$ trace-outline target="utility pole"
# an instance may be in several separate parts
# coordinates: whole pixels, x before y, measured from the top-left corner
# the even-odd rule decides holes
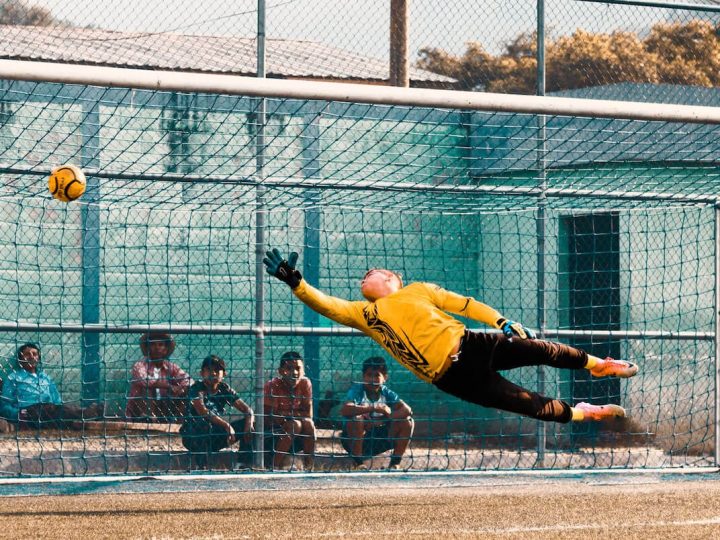
[[[389,82],[390,86],[409,87],[408,32],[409,34],[408,15],[408,6],[409,0],[390,0],[391,4],[390,13],[390,65]]]

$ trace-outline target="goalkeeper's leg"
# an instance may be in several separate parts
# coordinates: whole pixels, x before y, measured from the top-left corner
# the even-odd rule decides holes
[[[492,348],[491,365],[492,369],[500,371],[527,366],[546,365],[557,368],[576,369],[587,368],[593,376],[600,377],[613,376],[623,378],[628,378],[637,374],[638,368],[636,364],[622,360],[617,360],[610,358],[603,359],[589,354],[582,350],[563,344],[544,340],[514,339],[510,340],[503,336],[486,334],[487,338],[496,342]]]
[[[563,400],[550,398],[524,388],[506,379],[495,371],[487,376],[486,383],[478,391],[478,402],[484,406],[512,412],[540,420],[564,423],[570,422],[573,418],[572,406]]]
[[[600,421],[625,417],[625,411],[621,406],[613,404],[603,405],[594,405],[587,403],[580,403],[574,407],[562,400],[549,398],[540,394],[521,387],[495,373],[496,378],[490,378],[484,392],[483,405],[520,414],[539,420],[566,423],[572,421]]]
[[[623,407],[612,405],[598,406],[581,403],[574,407],[562,400],[550,398],[519,386],[501,376],[498,371],[522,366],[545,365],[562,368],[580,369],[586,366],[589,356],[583,351],[557,343],[534,340],[512,340],[496,335],[467,332],[459,357],[434,384],[440,389],[461,399],[487,407],[495,408],[531,417],[540,420],[566,423],[571,421],[596,420],[626,416]]]
[[[592,405],[584,402],[573,407],[563,400],[551,398],[524,388],[506,379],[496,372],[492,371],[481,374],[470,367],[468,370],[466,362],[466,369],[456,366],[449,370],[447,376],[435,383],[441,390],[467,401],[491,408],[499,409],[533,418],[538,420],[565,423],[572,421],[597,421],[625,417],[625,410],[618,405]]]

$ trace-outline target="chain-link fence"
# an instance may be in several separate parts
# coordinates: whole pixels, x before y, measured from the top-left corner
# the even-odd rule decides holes
[[[691,4],[621,0],[602,3],[586,0],[517,0],[513,2],[460,0],[359,0],[351,3],[332,0],[229,0],[145,2],[130,0],[83,2],[79,0],[1,0],[0,21],[6,26],[0,36],[1,57],[119,66],[256,75],[258,54],[264,55],[266,74],[271,77],[403,85],[525,94],[538,93],[537,35],[544,36],[544,84],[548,93],[581,90],[579,97],[610,97],[617,99],[692,102],[695,98],[683,90],[688,86],[715,88],[720,84],[720,7],[712,0]],[[661,97],[651,89],[658,85],[670,85]],[[622,85],[620,93],[606,89]]]
[[[83,405],[104,401],[104,408],[63,430],[17,431],[0,438],[0,476],[170,472],[193,467],[175,423],[132,411],[131,398],[168,398],[149,386],[133,394],[131,384],[152,378],[132,375],[135,364],[145,362],[138,328],[173,331],[179,367],[195,379],[208,352],[228,359],[228,382],[257,409],[257,447],[270,426],[264,383],[279,374],[279,357],[289,350],[302,350],[316,405],[318,470],[347,470],[354,465],[342,443],[343,415],[338,409],[352,384],[361,380],[363,362],[379,351],[371,340],[338,332],[299,304],[284,285],[257,273],[257,245],[301,251],[305,279],[342,298],[356,298],[358,281],[368,267],[391,267],[414,281],[429,281],[482,299],[503,312],[599,354],[642,361],[642,373],[631,381],[595,381],[583,375],[520,371],[519,384],[570,400],[619,403],[631,410],[629,419],[606,430],[585,425],[540,429],[535,421],[450,400],[394,363],[388,366],[392,387],[412,405],[415,421],[413,444],[403,466],[411,470],[698,466],[716,464],[714,342],[716,263],[717,128],[712,122],[691,124],[507,113],[295,99],[259,99],[245,96],[138,89],[124,79],[113,86],[0,80],[0,233],[0,307],[5,319],[0,337],[0,379],[19,372],[15,350],[24,341],[42,341],[43,362],[65,399]],[[2,26],[0,46],[4,58],[256,76],[265,30],[266,76],[386,84],[404,70],[390,70],[390,14],[404,13],[408,40],[393,40],[394,56],[407,49],[411,86],[537,93],[536,33],[545,33],[546,90],[580,96],[719,104],[713,81],[717,42],[713,12],[582,2],[546,2],[544,25],[537,25],[537,4],[444,3],[391,1],[354,3],[297,1],[198,3],[168,0],[162,6],[137,2],[0,2]],[[66,205],[50,199],[44,167],[65,162],[78,162],[88,173],[88,191],[79,202]],[[541,185],[555,191],[541,206],[532,190]]]

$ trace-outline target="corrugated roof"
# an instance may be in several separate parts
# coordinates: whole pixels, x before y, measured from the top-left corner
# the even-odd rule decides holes
[[[218,36],[183,35],[164,33],[137,33],[70,27],[0,26],[0,58],[88,64],[127,67],[252,75],[256,74],[256,42],[254,38]],[[268,76],[281,77],[382,81],[388,78],[388,62],[378,59],[370,58],[324,44],[310,41],[267,39],[266,44],[266,71]],[[423,70],[410,68],[410,79],[414,82],[453,84],[454,79]]]
[[[720,142],[717,136],[718,126],[710,124],[687,124],[658,121],[654,122],[606,118],[592,118],[557,115],[548,115],[545,122],[546,146],[545,162],[548,168],[558,168],[590,165],[596,167],[603,163],[635,163],[667,161],[716,164],[720,155]],[[487,171],[530,170],[537,165],[537,146],[538,126],[536,116],[528,114],[503,114],[479,112],[472,114],[479,127],[474,135],[487,144],[477,154],[476,169],[480,174]],[[647,103],[682,104],[715,106],[720,105],[720,89],[667,84],[629,83],[622,83],[557,92],[547,95],[591,99],[633,101]],[[687,193],[692,192],[690,187],[686,187]]]
[[[720,89],[676,84],[664,84],[623,82],[619,83],[547,93],[554,96],[607,100],[631,101],[651,103],[681,104],[720,107]]]

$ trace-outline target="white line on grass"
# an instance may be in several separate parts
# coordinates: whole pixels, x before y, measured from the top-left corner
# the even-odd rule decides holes
[[[708,467],[613,469],[589,469],[489,470],[412,471],[316,472],[311,473],[301,472],[212,473],[208,474],[167,474],[98,476],[20,477],[0,478],[0,485],[23,484],[34,484],[112,482],[147,480],[172,481],[199,480],[249,480],[323,478],[375,477],[388,478],[403,476],[420,478],[437,476],[484,477],[493,476],[556,477],[560,479],[568,477],[603,475],[629,475],[647,476],[655,474],[673,474],[686,475],[720,473],[720,468],[713,466]]]
[[[710,518],[690,520],[656,521],[628,523],[568,524],[559,524],[544,526],[493,528],[460,529],[454,528],[450,532],[454,535],[467,535],[490,534],[498,535],[507,534],[532,533],[572,531],[599,530],[640,529],[667,527],[676,527],[720,525],[720,516]],[[293,534],[291,538],[325,538],[359,536],[367,536],[369,531],[360,531],[354,532],[339,531],[324,533],[314,533],[310,535],[303,535]],[[441,533],[441,528],[436,529],[405,529],[393,531],[385,529],[384,534],[389,535],[401,534],[406,535],[431,535]],[[274,534],[273,538],[282,538]]]

